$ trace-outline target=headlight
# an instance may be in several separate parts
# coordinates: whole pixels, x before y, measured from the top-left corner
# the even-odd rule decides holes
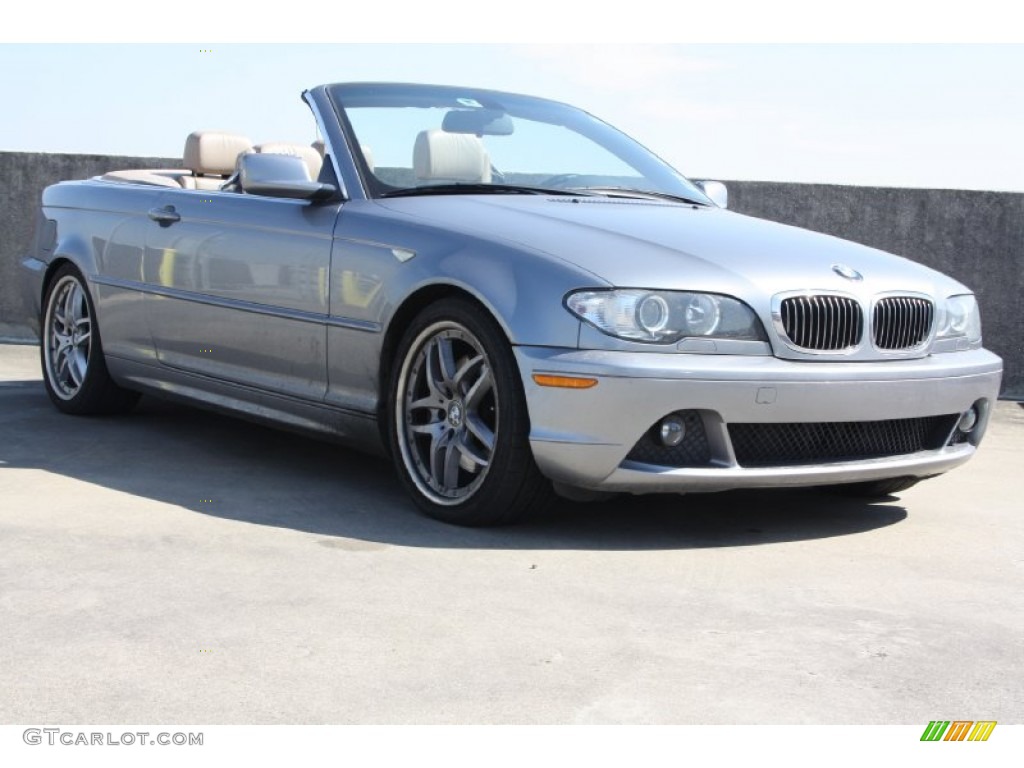
[[[981,342],[981,329],[980,312],[975,297],[970,295],[949,296],[944,305],[939,305],[938,318],[938,329],[936,339],[965,337],[972,344]]]
[[[605,333],[623,339],[647,342],[673,343],[687,337],[709,337],[760,341],[766,339],[761,323],[750,308],[736,299],[716,294],[685,292],[653,291],[638,289],[575,291],[566,297],[566,306],[571,312]]]

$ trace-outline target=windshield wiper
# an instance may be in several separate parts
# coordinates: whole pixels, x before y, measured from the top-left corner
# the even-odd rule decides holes
[[[434,195],[482,194],[518,194],[541,195],[565,195],[578,196],[586,194],[581,191],[503,184],[473,183],[453,183],[451,184],[427,185],[400,189],[386,192],[379,196],[385,198],[409,196]]]
[[[651,199],[666,200],[694,205],[707,206],[706,202],[683,196],[668,193],[615,186],[587,186],[585,187],[572,187],[574,191],[594,193],[612,197],[618,197],[636,199]]]

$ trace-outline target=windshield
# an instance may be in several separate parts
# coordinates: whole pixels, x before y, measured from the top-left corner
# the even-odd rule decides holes
[[[704,204],[711,202],[695,185],[629,137],[581,110],[557,102],[500,92],[449,87],[390,84],[347,84],[328,87],[329,94],[362,157],[362,171],[369,193],[375,197],[404,194],[564,191],[585,194],[616,194],[634,191],[672,196]]]

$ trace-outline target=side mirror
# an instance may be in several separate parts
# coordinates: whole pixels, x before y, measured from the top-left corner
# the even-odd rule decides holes
[[[712,202],[720,208],[724,209],[728,208],[728,191],[726,185],[721,182],[706,180],[697,180],[693,182],[712,200]]]
[[[311,180],[305,161],[301,158],[293,155],[247,153],[238,157],[236,174],[238,185],[243,192],[248,194],[320,201],[329,199],[337,193],[337,189],[334,185],[321,183]]]

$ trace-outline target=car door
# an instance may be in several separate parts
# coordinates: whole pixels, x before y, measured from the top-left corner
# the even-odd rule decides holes
[[[146,313],[158,360],[165,365],[194,374],[309,400],[322,400],[326,390],[326,326],[332,234],[340,208],[339,204],[321,205],[303,201],[207,190],[172,190],[162,195],[148,216],[153,220],[147,236],[144,269],[147,292]]]

